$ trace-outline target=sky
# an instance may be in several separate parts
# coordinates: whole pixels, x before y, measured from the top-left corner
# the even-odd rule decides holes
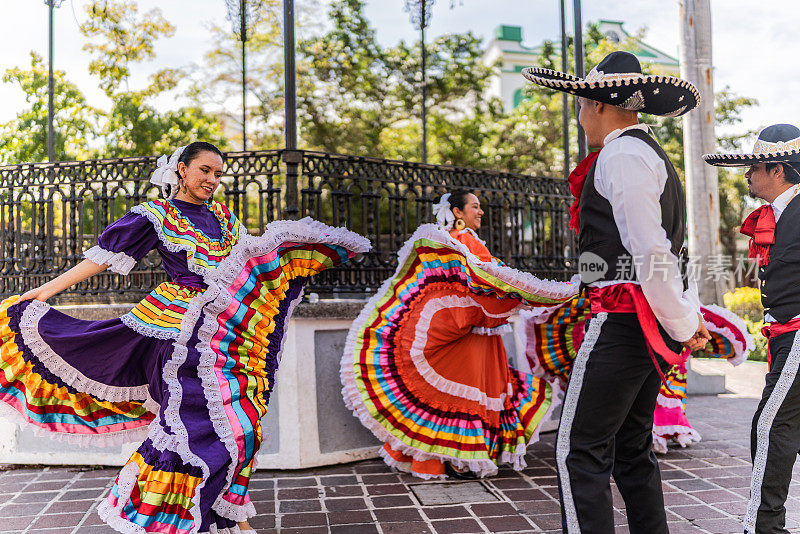
[[[715,91],[727,85],[737,94],[758,99],[760,105],[744,114],[740,130],[755,129],[778,122],[800,123],[800,100],[794,97],[800,90],[800,77],[795,73],[796,62],[790,59],[800,57],[800,41],[797,37],[797,22],[800,18],[800,3],[793,0],[767,0],[769,11],[754,10],[752,0],[711,0],[714,74]],[[500,24],[522,26],[525,44],[536,45],[545,39],[558,39],[560,26],[558,0],[454,0],[439,0],[433,9],[431,25],[428,32],[431,37],[450,32],[470,31],[488,41]],[[210,46],[207,22],[225,22],[225,0],[138,0],[141,12],[157,6],[178,29],[173,37],[157,41],[155,61],[138,65],[132,75],[131,88],[140,87],[151,72],[164,67],[181,67],[199,63]],[[675,57],[679,57],[680,6],[678,0],[582,0],[583,22],[607,19],[623,21],[630,34],[643,27],[647,28],[646,42]],[[0,57],[0,74],[8,68],[29,66],[29,52],[33,50],[47,57],[47,6],[43,0],[0,0],[0,34],[5,42]],[[55,68],[66,71],[69,79],[78,85],[93,105],[107,108],[108,102],[97,86],[97,79],[87,73],[88,56],[81,48],[84,43],[77,26],[86,19],[85,0],[66,0],[55,12]],[[366,13],[383,45],[393,45],[401,39],[414,40],[418,37],[411,25],[402,0],[367,0]],[[25,105],[24,94],[13,85],[0,83],[0,122],[9,121]],[[568,28],[572,28],[572,2],[568,1]],[[175,105],[173,100],[163,99],[159,106]],[[321,0],[320,9],[325,10],[326,0]]]

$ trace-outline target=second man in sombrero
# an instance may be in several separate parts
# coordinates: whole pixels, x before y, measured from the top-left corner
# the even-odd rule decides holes
[[[752,422],[751,437],[751,453],[753,464],[750,497],[744,521],[745,533],[788,533],[785,527],[786,503],[794,465],[800,446],[800,382],[797,377],[800,364],[800,271],[800,181],[800,129],[790,124],[776,124],[761,130],[751,154],[713,154],[702,156],[711,165],[749,167],[746,173],[750,195],[768,202],[750,214],[741,226],[741,232],[750,237],[749,256],[758,261],[761,284],[761,298],[765,313],[765,333],[768,339],[769,369],[762,397]]]
[[[614,525],[610,479],[612,473],[626,504],[630,533],[658,534],[668,532],[658,465],[652,447],[653,411],[665,367],[681,360],[683,350],[702,348],[710,337],[701,322],[696,286],[685,279],[682,258],[686,216],[685,197],[679,178],[667,156],[637,117],[640,112],[663,116],[679,116],[696,107],[700,96],[693,85],[679,78],[643,75],[637,57],[625,52],[613,52],[583,79],[543,68],[526,68],[522,75],[541,86],[578,95],[580,121],[590,147],[602,149],[589,155],[570,177],[572,191],[578,191],[579,257],[582,284],[588,287],[592,313],[580,351],[574,363],[564,403],[556,446],[556,454],[564,533],[613,533]]]

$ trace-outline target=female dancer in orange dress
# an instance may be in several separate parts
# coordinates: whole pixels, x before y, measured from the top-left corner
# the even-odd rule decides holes
[[[384,444],[380,452],[387,464],[422,478],[485,476],[495,474],[500,463],[522,470],[527,445],[536,440],[540,425],[554,407],[554,390],[547,381],[516,370],[509,365],[502,335],[512,330],[507,319],[520,309],[561,304],[577,292],[576,284],[542,280],[509,267],[493,257],[477,234],[483,213],[477,196],[461,190],[444,196],[434,208],[438,225],[423,224],[400,250],[397,271],[370,300],[351,329],[341,367],[345,403]]]

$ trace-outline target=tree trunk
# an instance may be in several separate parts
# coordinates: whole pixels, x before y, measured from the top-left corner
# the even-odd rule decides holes
[[[719,265],[721,245],[719,233],[719,211],[718,178],[716,168],[705,163],[700,156],[715,151],[715,117],[713,83],[711,21],[710,0],[681,0],[682,35],[681,58],[681,76],[696,86],[702,98],[698,107],[683,117],[685,169],[688,219],[688,243],[689,255],[703,267],[697,281],[700,298],[703,303],[721,303],[723,292],[728,288],[728,278],[722,277],[718,280],[709,277],[708,267],[715,263]]]

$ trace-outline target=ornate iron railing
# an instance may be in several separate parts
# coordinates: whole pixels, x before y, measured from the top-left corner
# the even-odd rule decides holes
[[[574,271],[574,239],[567,227],[569,192],[564,179],[526,176],[464,168],[309,152],[275,150],[229,153],[218,199],[232,209],[253,234],[259,232],[266,223],[279,218],[311,216],[329,224],[346,226],[370,238],[375,249],[341,268],[325,271],[307,289],[324,295],[357,296],[374,290],[396,268],[396,251],[420,223],[431,221],[431,207],[441,193],[458,187],[477,191],[485,211],[482,233],[491,252],[510,265],[548,278],[567,279]],[[20,293],[37,286],[81,261],[83,250],[94,245],[103,229],[133,206],[159,194],[148,180],[157,158],[151,157],[0,166],[0,296]],[[106,271],[61,294],[59,302],[82,300],[130,302],[140,298],[166,277],[155,252],[140,262],[127,278]]]

